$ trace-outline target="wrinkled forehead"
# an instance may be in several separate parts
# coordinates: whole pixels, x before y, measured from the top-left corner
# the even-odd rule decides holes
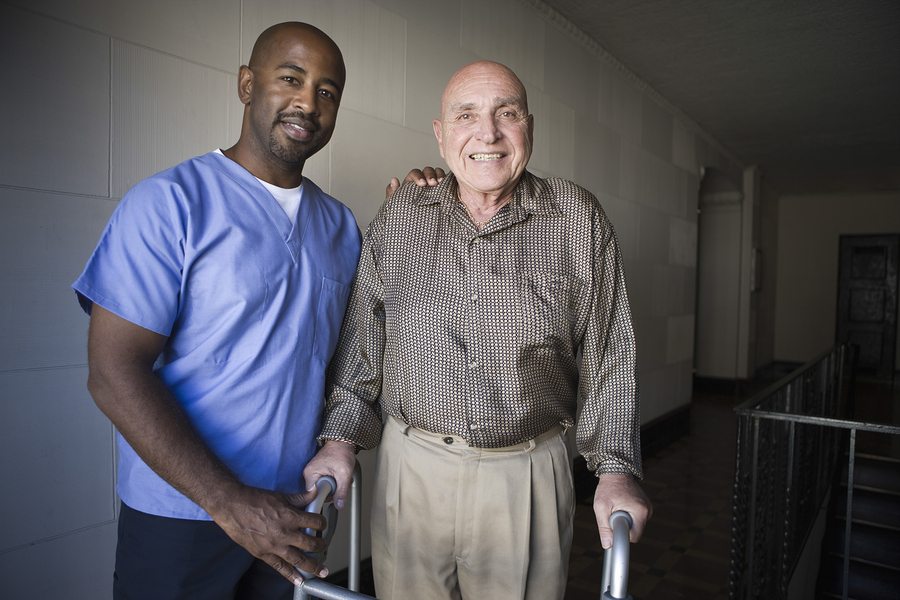
[[[461,109],[494,108],[505,106],[515,107],[527,113],[528,109],[527,96],[521,81],[511,71],[498,65],[489,64],[472,66],[460,70],[452,76],[445,89],[442,98],[442,113],[453,112]]]

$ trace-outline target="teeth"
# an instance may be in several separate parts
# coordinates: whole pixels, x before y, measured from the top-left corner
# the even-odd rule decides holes
[[[480,161],[496,160],[501,158],[503,156],[499,153],[478,153],[470,155],[471,160]]]

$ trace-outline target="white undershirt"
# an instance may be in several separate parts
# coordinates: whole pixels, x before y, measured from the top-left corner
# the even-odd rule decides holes
[[[256,178],[272,195],[284,211],[292,223],[295,224],[302,196],[302,184],[294,188],[284,188],[276,186],[260,179]],[[215,151],[215,152],[224,156],[220,148]]]

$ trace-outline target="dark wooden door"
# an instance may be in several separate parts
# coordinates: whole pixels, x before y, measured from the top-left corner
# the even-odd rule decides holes
[[[861,372],[887,379],[892,376],[895,364],[897,325],[898,258],[900,254],[900,235],[845,235],[840,240],[839,291],[836,333],[838,342],[847,342],[859,346],[859,367]]]

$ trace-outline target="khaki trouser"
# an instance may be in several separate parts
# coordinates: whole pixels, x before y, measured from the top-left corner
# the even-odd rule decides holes
[[[389,417],[379,450],[371,522],[374,578],[378,597],[385,600],[498,599],[562,599],[565,591],[569,553],[572,537],[574,502],[571,463],[562,427],[528,442],[502,450],[470,448],[461,438],[435,434],[416,429]]]

